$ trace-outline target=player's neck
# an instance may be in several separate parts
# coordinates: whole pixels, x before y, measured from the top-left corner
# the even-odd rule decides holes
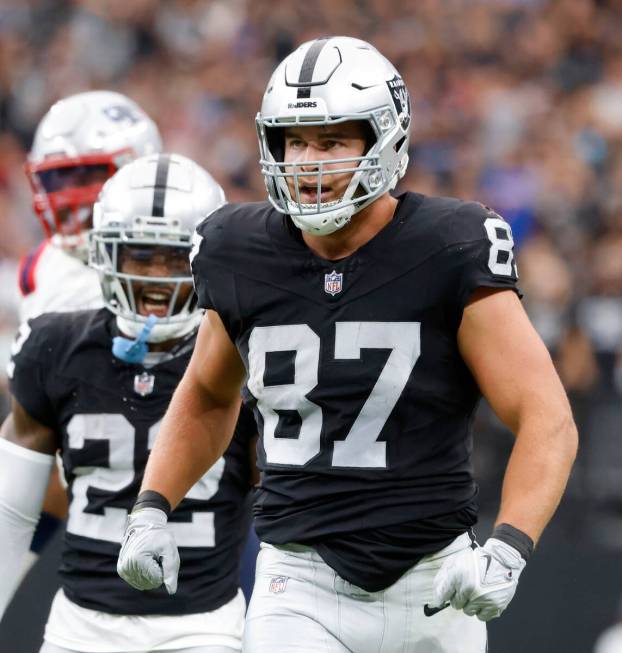
[[[337,260],[349,256],[376,236],[392,219],[399,202],[387,193],[353,216],[351,220],[346,226],[331,234],[323,236],[317,236],[302,232],[302,236],[305,243],[313,253],[322,258],[330,260]]]

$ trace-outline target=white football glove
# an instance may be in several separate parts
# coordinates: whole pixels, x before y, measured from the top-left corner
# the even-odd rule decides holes
[[[433,582],[435,606],[443,606],[448,603],[457,610],[463,610],[468,616],[477,616],[479,620],[486,621],[498,617],[506,608],[514,595],[520,575],[526,563],[520,553],[513,546],[494,538],[488,538],[483,547],[469,548],[448,557],[439,570]]]
[[[122,579],[138,590],[156,589],[163,584],[169,594],[174,594],[177,589],[180,560],[173,534],[167,528],[167,514],[158,508],[143,508],[130,514],[128,520],[117,564],[117,572]]]

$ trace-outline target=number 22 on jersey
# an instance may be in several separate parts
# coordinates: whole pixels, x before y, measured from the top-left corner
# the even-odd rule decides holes
[[[76,475],[71,488],[72,495],[67,526],[67,531],[75,535],[111,542],[121,542],[125,528],[128,511],[124,508],[112,506],[104,506],[102,515],[88,510],[89,503],[88,490],[92,489],[114,494],[121,492],[133,482],[136,474],[134,460],[135,430],[131,423],[121,414],[77,414],[72,417],[67,428],[70,449],[84,449],[86,439],[108,441],[108,466],[77,466],[73,471]],[[205,511],[193,511],[191,521],[186,523],[170,521],[169,525],[179,547],[213,547],[215,543],[214,513]],[[186,498],[208,501],[217,493],[225,466],[225,460],[221,457],[214,465],[189,491]],[[161,421],[150,426],[148,437],[148,448],[152,449]]]
[[[257,400],[257,407],[264,420],[263,442],[268,463],[302,467],[320,452],[323,417],[321,407],[306,397],[317,386],[320,360],[320,338],[307,324],[254,327],[249,338],[249,369],[248,388]],[[356,360],[361,358],[361,349],[387,349],[391,351],[386,363],[344,440],[335,441],[332,456],[332,465],[336,467],[361,468],[387,468],[386,442],[379,442],[378,437],[403,391],[420,354],[420,322],[336,322],[335,327],[335,344],[334,359],[339,360]],[[294,351],[294,383],[269,386],[264,385],[267,352]],[[280,438],[275,435],[279,419],[278,410],[295,410],[300,415],[301,423],[298,438]]]

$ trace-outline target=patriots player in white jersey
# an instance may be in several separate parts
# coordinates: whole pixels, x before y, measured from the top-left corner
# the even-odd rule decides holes
[[[124,166],[106,183],[95,206],[90,242],[90,264],[100,279],[104,308],[44,314],[23,324],[17,337],[10,366],[10,386],[13,397],[12,411],[0,431],[0,578],[11,585],[36,522],[56,450],[61,454],[70,500],[60,571],[61,587],[54,600],[46,628],[42,653],[126,653],[138,651],[165,651],[181,653],[233,653],[240,650],[246,603],[239,587],[239,559],[248,526],[248,495],[252,479],[250,453],[256,428],[253,418],[241,415],[232,444],[209,473],[200,478],[171,518],[186,573],[172,579],[167,592],[143,594],[127,586],[116,574],[116,561],[129,507],[133,506],[147,459],[171,395],[187,365],[202,315],[193,289],[188,258],[194,225],[225,202],[222,188],[195,162],[176,154],[148,155]],[[145,516],[154,512],[148,501],[143,506]]]
[[[64,98],[53,105],[39,123],[25,168],[33,193],[33,207],[47,238],[19,264],[19,286],[22,294],[21,319],[25,320],[45,312],[101,307],[102,301],[97,275],[85,265],[87,256],[86,234],[91,225],[92,207],[105,181],[123,165],[143,155],[160,152],[162,145],[159,130],[142,108],[129,98],[119,93],[108,91],[88,91]]]
[[[117,568],[131,585],[147,590],[168,582],[176,567],[175,544],[165,524],[168,511],[228,444],[221,425],[233,427],[242,385],[244,403],[253,408],[259,428],[258,466],[262,474],[254,505],[255,527],[263,542],[244,637],[245,653],[320,651],[335,653],[485,653],[487,621],[501,615],[513,598],[521,573],[563,493],[576,452],[577,435],[567,398],[545,347],[521,307],[510,226],[492,210],[476,202],[409,192],[390,195],[407,167],[411,107],[406,85],[393,65],[368,43],[345,36],[306,42],[279,65],[268,84],[256,122],[269,202],[224,206],[197,228],[192,267],[200,305],[207,309],[191,362],[170,404],[141,486],[156,510],[150,520],[138,504],[130,517]],[[491,536],[479,547],[471,530],[477,519],[477,490],[471,462],[473,416],[482,394],[517,438],[506,470],[499,513]]]
[[[129,98],[117,92],[100,90],[85,92],[66,97],[53,105],[39,122],[25,168],[33,193],[33,209],[47,237],[19,262],[18,283],[21,295],[20,322],[47,312],[69,311],[104,306],[97,273],[86,265],[88,252],[86,234],[91,225],[93,205],[105,181],[123,165],[143,155],[160,152],[163,146],[157,126],[139,105]],[[42,515],[23,572],[24,576],[66,516],[66,497],[58,473],[55,469],[51,477]],[[5,601],[10,600],[16,588],[9,589],[5,584],[2,596]]]

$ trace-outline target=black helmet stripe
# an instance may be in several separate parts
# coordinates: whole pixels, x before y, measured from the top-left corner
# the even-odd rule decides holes
[[[164,217],[164,207],[167,185],[167,180],[170,163],[170,155],[164,154],[158,157],[154,190],[152,214],[155,217]]]
[[[313,42],[307,51],[301,67],[298,81],[299,87],[297,93],[297,98],[309,98],[311,91],[311,85],[313,78],[313,74],[317,60],[321,51],[329,39],[327,38],[320,38]]]

